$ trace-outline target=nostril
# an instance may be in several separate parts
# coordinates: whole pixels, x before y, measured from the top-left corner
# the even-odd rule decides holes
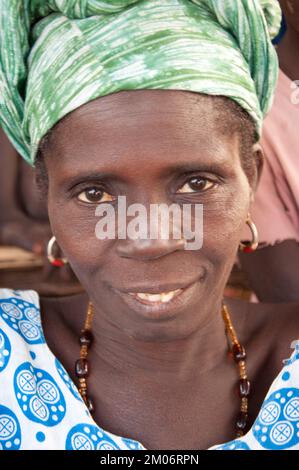
[[[171,240],[173,239],[165,240],[161,239],[157,240],[143,239],[139,239],[137,240],[131,240],[119,241],[117,248],[117,253],[122,257],[141,259],[155,259],[185,248],[185,239]]]

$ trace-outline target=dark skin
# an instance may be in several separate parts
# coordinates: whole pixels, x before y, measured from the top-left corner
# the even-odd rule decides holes
[[[88,298],[94,303],[93,333],[95,340],[89,355],[92,372],[88,381],[89,392],[96,404],[95,421],[105,429],[116,434],[138,440],[148,449],[203,449],[234,438],[234,424],[240,401],[234,392],[237,376],[236,366],[227,355],[227,343],[220,311],[224,288],[234,261],[242,230],[257,181],[260,165],[256,165],[252,177],[248,179],[241,164],[239,136],[223,131],[210,99],[189,92],[162,90],[139,90],[110,95],[86,104],[69,115],[55,131],[45,154],[45,160],[49,178],[48,205],[52,229],[63,251],[86,291],[85,295],[57,300],[42,299],[41,305],[43,328],[48,345],[75,381],[73,367],[79,353],[78,338],[85,320]],[[204,246],[198,251],[183,250],[181,240],[97,240],[94,234],[96,221],[93,188],[101,189],[98,194],[107,196],[127,195],[127,203],[141,202],[147,206],[153,202],[204,203]],[[279,309],[263,305],[254,305],[229,300],[232,318],[240,340],[248,350],[248,373],[255,387],[251,403],[251,424],[271,383],[281,368],[281,360],[290,355],[289,344],[298,334],[297,305],[283,306]],[[157,292],[191,284],[192,286],[179,305],[154,315],[126,301],[126,294],[118,291]],[[188,181],[195,175],[203,182],[200,190],[195,191]],[[251,150],[255,162],[261,162],[261,150],[257,143]]]
[[[294,240],[286,240],[273,246],[267,246],[259,249],[253,253],[240,255],[242,266],[247,275],[251,285],[259,300],[266,302],[294,302],[299,301],[299,278],[298,274],[299,256],[299,244]],[[287,30],[283,38],[277,46],[277,51],[281,70],[293,81],[299,80],[299,0],[280,0],[280,4],[286,20],[287,26]],[[267,266],[267,273],[264,271]],[[287,258],[288,263],[284,262]]]
[[[51,235],[48,221],[46,205],[39,199],[33,176],[33,169],[23,162],[9,141],[2,129],[0,129],[0,144],[1,166],[6,170],[1,172],[0,181],[0,240],[2,244],[15,245],[36,253],[41,254],[43,250],[43,246]]]
[[[285,34],[277,46],[277,51],[280,63],[280,67],[289,78],[294,81],[299,79],[299,56],[298,52],[299,42],[299,0],[280,0],[280,4],[287,24],[287,29]]]

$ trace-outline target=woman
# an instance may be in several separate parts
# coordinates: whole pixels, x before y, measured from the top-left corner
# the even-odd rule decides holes
[[[265,155],[265,159],[262,176],[251,213],[259,230],[260,248],[253,254],[241,254],[242,267],[247,273],[253,290],[261,301],[274,302],[299,301],[299,281],[298,274],[299,252],[299,189],[298,180],[299,164],[298,157],[299,137],[298,130],[299,108],[299,0],[281,0],[281,6],[287,23],[287,31],[277,46],[277,51],[280,65],[279,78],[272,109],[264,123],[262,145]]]
[[[47,197],[52,231],[65,256],[61,264],[68,261],[86,290],[86,295],[56,300],[39,299],[35,293],[2,290],[1,325],[6,353],[2,359],[1,418],[7,432],[1,443],[4,448],[69,449],[203,449],[232,441],[216,448],[288,448],[298,445],[297,420],[292,413],[299,392],[294,371],[297,366],[295,351],[282,372],[282,360],[289,355],[289,345],[298,335],[297,305],[256,305],[227,300],[222,308],[224,288],[238,249],[242,229],[247,220],[254,233],[248,212],[261,168],[261,148],[257,142],[263,115],[268,109],[277,77],[277,62],[260,4],[256,1],[191,1],[183,0],[118,2],[31,2],[32,10],[17,10],[15,2],[6,2],[4,27],[1,88],[4,92],[0,118],[15,146],[28,161],[35,162],[39,181]],[[95,208],[105,203],[117,209],[117,196],[126,196],[128,204],[139,202],[147,209],[151,203],[204,204],[204,239],[202,249],[187,250],[183,233],[180,238],[134,239],[128,237],[100,240],[95,237]],[[35,23],[26,73],[22,59],[29,53],[23,38],[30,22]],[[22,123],[17,114],[23,83],[27,83]],[[274,2],[267,10],[269,24],[281,22]],[[17,29],[23,49],[11,43],[10,31]],[[235,359],[226,354],[231,348]],[[236,383],[242,399],[235,393]]]

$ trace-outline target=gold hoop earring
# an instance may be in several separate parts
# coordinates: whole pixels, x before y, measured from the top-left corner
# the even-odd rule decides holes
[[[246,221],[246,223],[248,226],[250,230],[252,235],[252,239],[250,242],[244,241],[240,242],[239,246],[239,250],[244,252],[246,253],[250,253],[256,250],[259,244],[258,233],[256,225],[255,225],[250,216],[250,214],[248,214]]]
[[[47,247],[47,257],[49,261],[53,266],[57,267],[61,267],[68,263],[68,260],[64,257],[60,258],[56,258],[52,253],[53,247],[56,242],[57,244],[55,236],[51,236],[53,237],[49,240]]]

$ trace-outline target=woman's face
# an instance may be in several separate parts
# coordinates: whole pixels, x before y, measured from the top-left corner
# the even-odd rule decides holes
[[[52,231],[64,253],[95,306],[109,323],[137,338],[150,339],[167,339],[185,337],[197,329],[203,322],[203,311],[219,305],[228,276],[234,261],[250,204],[251,190],[247,176],[241,166],[239,136],[224,130],[225,114],[215,112],[211,99],[191,92],[163,90],[137,90],[109,95],[88,103],[72,113],[55,129],[45,156],[49,180],[48,205]],[[99,240],[94,233],[99,218],[95,214],[96,207],[105,202],[113,206],[117,213],[117,196],[126,196],[126,204],[140,203],[149,211],[150,204],[178,204],[182,209],[185,204],[203,204],[203,247],[195,250],[184,250],[184,236],[179,239],[113,239]],[[161,294],[162,291],[170,295],[150,297],[143,294]],[[196,214],[192,208],[191,218]]]

